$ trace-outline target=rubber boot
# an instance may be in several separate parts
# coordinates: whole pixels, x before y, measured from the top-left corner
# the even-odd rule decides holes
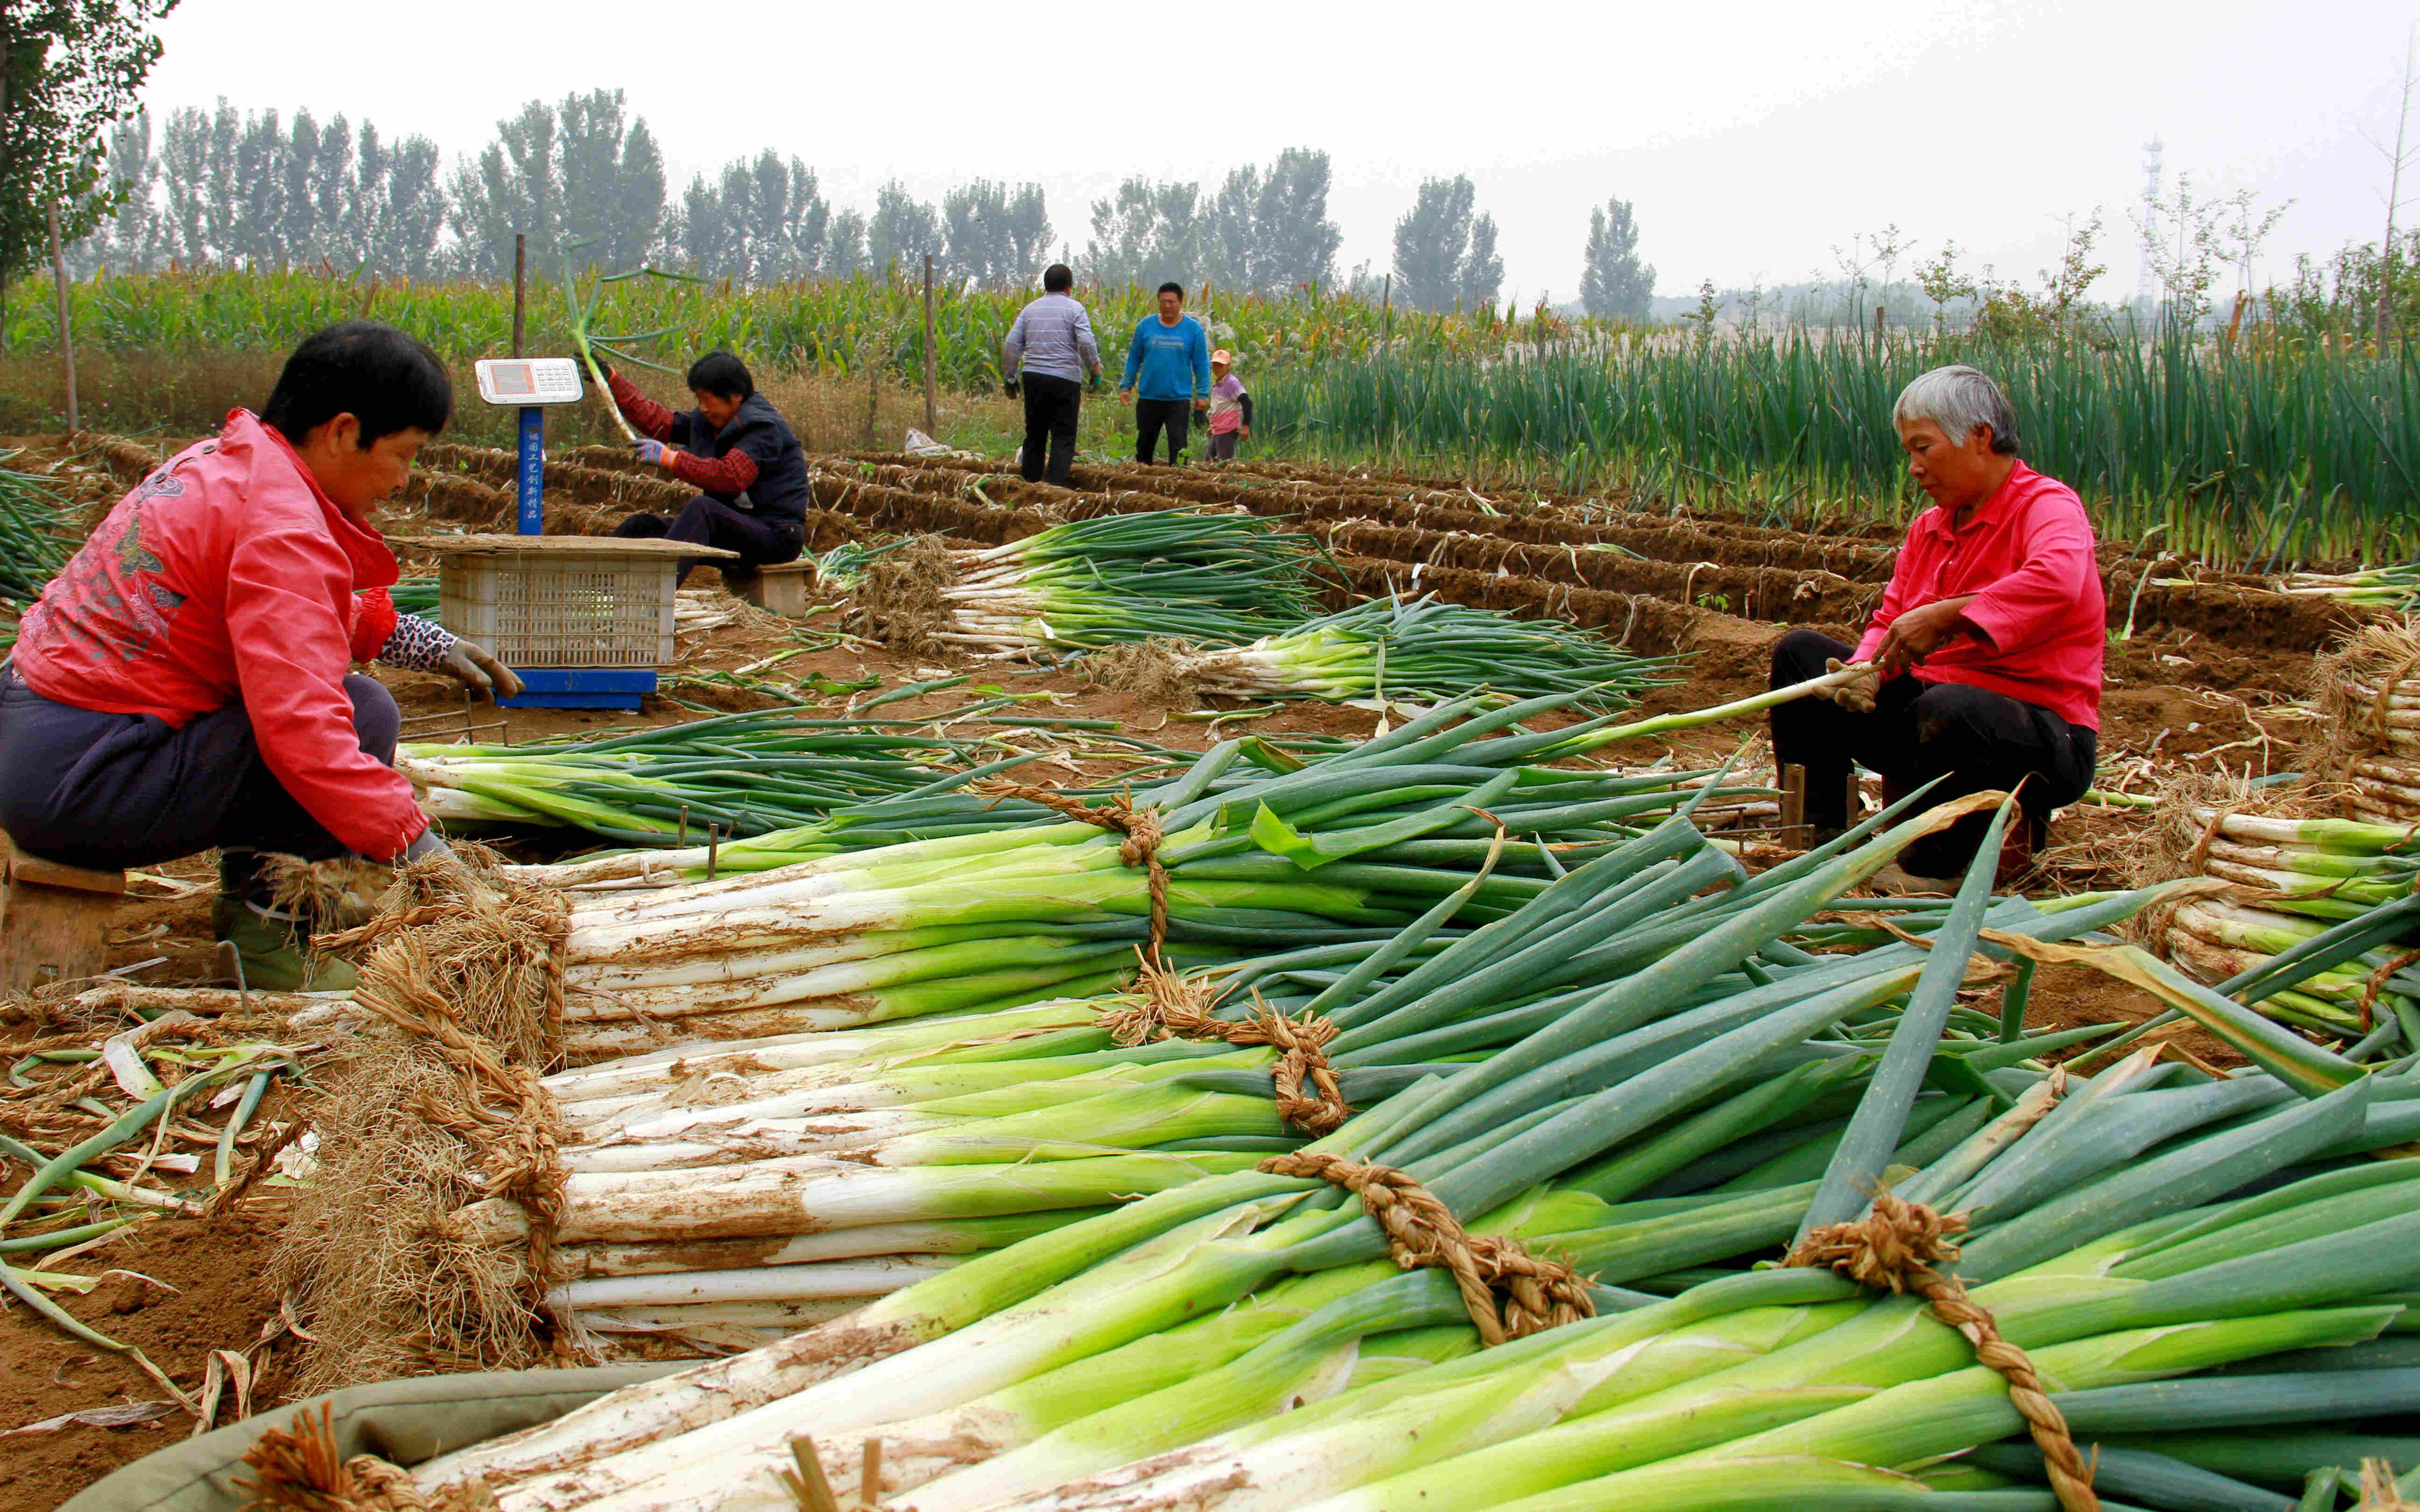
[[[307,949],[308,925],[293,914],[271,906],[261,872],[259,852],[229,849],[221,854],[221,886],[210,912],[215,938],[234,946],[246,988],[272,992],[347,992],[357,984],[353,965],[336,958],[314,956]]]
[[[211,904],[210,920],[214,939],[224,940],[243,913],[242,900],[258,869],[258,852],[244,848],[226,848],[220,853],[218,888]]]

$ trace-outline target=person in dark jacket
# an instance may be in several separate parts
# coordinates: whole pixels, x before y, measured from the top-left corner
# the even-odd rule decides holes
[[[741,560],[729,564],[738,571],[796,561],[803,550],[804,518],[811,493],[802,448],[793,429],[755,388],[745,363],[726,350],[698,358],[685,377],[698,408],[680,413],[654,402],[616,371],[606,372],[613,401],[630,426],[645,438],[638,443],[639,459],[702,491],[675,517],[642,512],[624,520],[611,533],[623,537],[665,538],[736,551]],[[684,579],[699,560],[683,558],[679,571]]]

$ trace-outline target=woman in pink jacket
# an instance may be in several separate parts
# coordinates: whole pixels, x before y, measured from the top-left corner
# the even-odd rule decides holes
[[[218,933],[237,946],[249,984],[271,989],[349,987],[349,967],[304,960],[294,918],[271,905],[260,861],[270,852],[319,860],[351,853],[379,862],[443,850],[392,762],[401,718],[391,694],[349,666],[371,660],[445,672],[480,690],[510,697],[520,683],[480,647],[392,608],[397,563],[367,517],[405,478],[416,452],[450,417],[451,385],[435,353],[399,330],[351,321],[312,334],[293,352],[261,414],[231,410],[220,435],[182,451],[122,499],[24,617],[9,671],[0,676],[0,825],[23,851],[69,865],[108,870],[154,864],[217,846],[222,852]]]
[[[1824,694],[1776,706],[1769,717],[1776,763],[1806,768],[1806,820],[1821,836],[1849,824],[1847,781],[1853,761],[1881,774],[1888,802],[1931,781],[1935,803],[1984,790],[2017,790],[2023,812],[2001,849],[2001,881],[2011,882],[2045,844],[2052,810],[2075,802],[2094,779],[2107,614],[2092,525],[2075,491],[2023,462],[2015,413],[2003,390],[1977,368],[1952,364],[1917,376],[1898,398],[1893,418],[1911,478],[1934,502],[1913,520],[1882,600],[1854,648],[1810,627],[1792,630],[1776,645],[1770,685],[1777,689],[1860,661],[1874,670]],[[1928,890],[1952,890],[1975,856],[1989,820],[1979,814],[1909,846],[1883,881]]]

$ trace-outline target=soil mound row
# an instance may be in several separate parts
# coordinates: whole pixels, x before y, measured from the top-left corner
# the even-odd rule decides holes
[[[1821,535],[1720,520],[1619,512],[1606,500],[1540,500],[1536,508],[1495,515],[1477,491],[1427,480],[1280,463],[1249,464],[1214,472],[1122,464],[1079,466],[1074,490],[1026,482],[978,458],[867,452],[814,460],[808,550],[878,532],[935,532],[987,546],[1016,539],[1060,520],[1189,505],[1294,518],[1342,560],[1392,563],[1386,577],[1403,592],[1429,592],[1488,607],[1581,603],[1574,594],[1605,594],[1621,607],[1577,623],[1635,622],[1629,604],[1642,597],[1757,620],[1855,625],[1872,610],[1894,557],[1894,527],[1871,526]],[[2227,646],[2267,653],[2317,653],[2376,612],[2332,600],[2274,594],[2263,578],[2129,555],[2114,545],[2101,554],[2111,627],[2193,632]],[[643,469],[618,448],[581,447],[546,465],[550,533],[601,533],[636,509],[676,511],[695,492]],[[518,460],[501,449],[435,443],[392,506],[396,513],[473,529],[509,528]],[[158,463],[154,448],[106,436],[96,446],[112,475],[131,486]],[[1481,594],[1478,582],[1536,585]]]
[[[1463,580],[1446,569],[1493,579],[1526,579],[1558,591],[1586,590],[1626,597],[1645,594],[1686,607],[1794,624],[1861,624],[1879,600],[1884,574],[1854,578],[1823,569],[1793,569],[1739,554],[1732,544],[1708,541],[1714,554],[1692,561],[1673,562],[1570,545],[1528,544],[1488,532],[1398,526],[1354,514],[1331,520],[1324,509],[1285,511],[1338,555],[1394,563],[1398,586],[1479,604],[1451,586]],[[1169,507],[1168,494],[1142,490],[1069,492],[974,471],[869,461],[817,467],[813,473],[816,502],[880,531],[935,532],[987,545],[1018,538],[1056,520]],[[2252,650],[2317,653],[2370,612],[2332,601],[2288,596],[2224,580],[2187,582],[2170,578],[2180,568],[2119,556],[2103,570],[2111,627],[2174,628]]]

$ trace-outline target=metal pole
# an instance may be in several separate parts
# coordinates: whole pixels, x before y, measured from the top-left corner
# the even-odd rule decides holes
[[[923,367],[925,432],[929,437],[938,431],[936,386],[935,319],[933,272],[933,258],[928,253],[923,259]]]
[[[65,407],[68,430],[71,435],[81,429],[76,375],[73,357],[68,275],[65,267],[54,200],[46,204],[46,210],[57,302],[59,342],[65,386]]]
[[[526,265],[526,235],[515,234],[514,301],[511,354],[517,358],[524,355],[525,285]]]
[[[1391,336],[1391,271],[1386,277],[1382,292],[1382,345],[1389,341]]]

